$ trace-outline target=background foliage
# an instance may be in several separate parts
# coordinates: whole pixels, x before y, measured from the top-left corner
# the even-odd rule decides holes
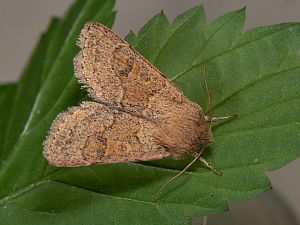
[[[63,19],[54,18],[38,44],[18,84],[0,85],[0,217],[3,224],[187,224],[190,217],[215,213],[227,210],[226,200],[245,200],[254,197],[271,188],[265,172],[281,167],[300,155],[299,147],[300,137],[299,114],[300,78],[299,56],[300,24],[290,23],[252,29],[246,32],[242,31],[245,18],[245,9],[229,13],[208,24],[202,7],[196,7],[182,14],[170,23],[163,13],[156,15],[136,34],[130,32],[126,39],[129,43],[155,65],[184,92],[187,97],[201,105],[203,109],[207,110],[207,99],[203,79],[203,64],[207,65],[209,83],[212,93],[214,115],[223,115],[238,114],[238,118],[229,122],[218,123],[213,126],[214,142],[205,152],[206,158],[224,172],[222,177],[218,177],[199,163],[177,180],[159,196],[155,195],[162,185],[188,163],[190,159],[184,161],[166,160],[151,162],[105,165],[80,168],[55,168],[48,165],[42,154],[42,144],[53,120],[58,113],[82,101],[86,96],[86,91],[82,90],[73,75],[72,59],[78,51],[75,42],[85,22],[92,20],[111,26],[115,18],[114,1],[108,0],[77,0],[67,13]]]

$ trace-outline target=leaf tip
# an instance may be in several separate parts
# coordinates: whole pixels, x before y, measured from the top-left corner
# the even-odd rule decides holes
[[[197,11],[199,13],[204,15],[205,13],[204,7],[203,4],[200,4],[191,9],[191,11]]]
[[[240,9],[236,11],[239,13],[245,15],[246,14],[247,6],[245,6]]]

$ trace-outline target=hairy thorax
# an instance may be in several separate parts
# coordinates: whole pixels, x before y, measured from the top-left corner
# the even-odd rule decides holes
[[[211,143],[212,139],[212,134],[209,125],[205,119],[204,115],[201,108],[197,105],[188,100],[184,100],[180,102],[164,102],[157,106],[161,114],[157,118],[157,122],[154,137],[160,145],[165,147],[170,152],[172,157],[178,158],[182,158],[189,154],[195,153],[202,147],[206,146]]]

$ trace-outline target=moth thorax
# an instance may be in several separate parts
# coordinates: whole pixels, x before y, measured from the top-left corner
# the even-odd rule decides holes
[[[189,107],[171,112],[167,114],[165,118],[161,120],[158,128],[155,134],[155,137],[161,145],[168,149],[176,157],[180,157],[197,151],[201,146],[205,146],[212,142],[212,134],[209,125],[205,119],[203,114],[201,108],[197,106],[198,107]]]

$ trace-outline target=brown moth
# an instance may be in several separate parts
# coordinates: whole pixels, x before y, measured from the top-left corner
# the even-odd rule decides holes
[[[74,59],[75,75],[84,86],[94,101],[82,102],[80,106],[73,107],[58,115],[54,121],[49,134],[44,144],[44,155],[51,165],[62,167],[69,167],[86,166],[94,164],[101,164],[127,162],[155,160],[170,157],[179,159],[198,152],[198,159],[202,153],[198,151],[212,142],[212,135],[209,122],[217,118],[205,117],[201,107],[186,98],[180,90],[157,69],[127,43],[102,24],[89,21],[84,27],[78,41],[78,46],[82,49]]]

